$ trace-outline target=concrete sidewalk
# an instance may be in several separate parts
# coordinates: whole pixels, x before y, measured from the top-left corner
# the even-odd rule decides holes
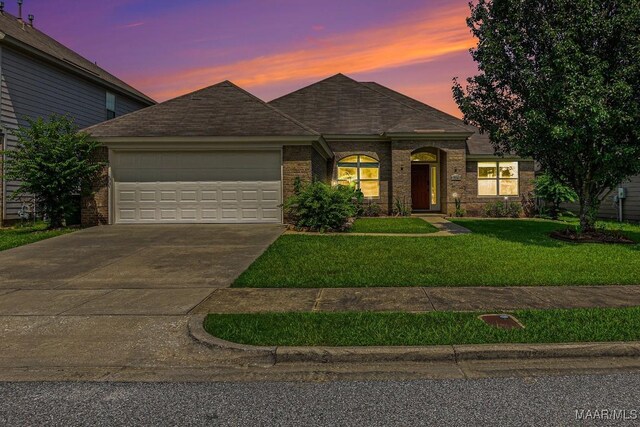
[[[582,286],[544,287],[437,287],[429,288],[417,287],[375,288],[316,288],[302,289],[280,288],[233,288],[217,289],[204,301],[192,310],[192,314],[215,313],[226,313],[285,312],[289,311],[306,312],[385,311],[424,312],[435,311],[491,311],[527,309],[578,308],[605,307],[623,307],[640,306],[640,285],[632,286]]]

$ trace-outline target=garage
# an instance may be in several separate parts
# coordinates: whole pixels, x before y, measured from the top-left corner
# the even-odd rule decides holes
[[[112,186],[112,217],[115,224],[163,223],[281,223],[282,217],[281,150],[234,150],[156,151],[113,150],[110,155]]]

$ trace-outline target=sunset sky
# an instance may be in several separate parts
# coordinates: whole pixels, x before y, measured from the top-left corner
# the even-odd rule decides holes
[[[467,0],[110,0],[24,0],[24,14],[34,13],[37,27],[157,100],[162,101],[228,79],[267,101],[318,80],[340,72],[362,81],[375,81],[405,93],[452,114],[461,116],[451,96],[451,81],[454,76],[465,78],[477,70],[467,50],[474,44],[465,22],[468,11]],[[6,11],[16,14],[16,0],[6,0]]]

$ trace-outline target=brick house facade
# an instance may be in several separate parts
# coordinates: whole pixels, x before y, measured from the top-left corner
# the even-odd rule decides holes
[[[90,134],[107,146],[99,155],[111,163],[96,184],[94,194],[83,201],[83,224],[166,222],[283,222],[282,204],[293,195],[296,179],[306,183],[313,180],[358,186],[368,200],[379,205],[383,214],[391,214],[398,203],[413,212],[434,212],[450,215],[455,212],[457,199],[469,215],[479,215],[486,203],[517,201],[532,190],[534,174],[533,162],[529,159],[495,156],[488,138],[458,119],[375,83],[362,83],[339,74],[272,101],[267,104],[228,81],[87,129]]]

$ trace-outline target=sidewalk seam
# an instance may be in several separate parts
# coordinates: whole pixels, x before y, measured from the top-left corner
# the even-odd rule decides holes
[[[423,287],[422,288],[423,292],[426,296],[429,303],[433,311],[437,311],[429,294],[427,291],[427,288]]]

